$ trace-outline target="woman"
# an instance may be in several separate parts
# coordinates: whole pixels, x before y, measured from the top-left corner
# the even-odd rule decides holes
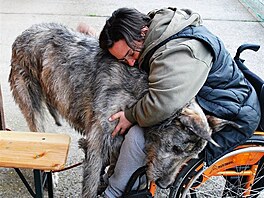
[[[229,126],[225,127],[220,133],[214,134],[214,138],[221,147],[216,149],[212,144],[208,144],[205,150],[207,163],[211,164],[215,158],[224,154],[250,137],[258,125],[260,117],[260,109],[256,94],[253,88],[240,71],[225,48],[221,40],[210,32],[203,26],[199,14],[191,11],[172,8],[166,8],[153,11],[146,15],[134,9],[120,8],[113,13],[106,23],[99,37],[100,47],[108,52],[120,61],[132,66],[137,66],[149,73],[149,92],[136,103],[132,108],[116,113],[109,118],[110,121],[120,119],[112,135],[123,135],[129,129],[121,148],[120,155],[117,162],[114,173],[109,179],[108,186],[102,196],[112,198],[121,196],[131,175],[136,169],[145,164],[144,137],[144,132],[142,128],[154,125],[169,117],[172,113],[181,108],[194,97],[207,114],[212,114],[218,117],[231,120],[242,126],[239,130]]]

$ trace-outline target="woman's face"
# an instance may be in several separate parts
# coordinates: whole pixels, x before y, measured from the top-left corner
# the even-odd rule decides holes
[[[109,52],[121,62],[123,62],[129,65],[130,66],[134,66],[136,60],[138,60],[140,53],[140,51],[136,51],[130,48],[127,44],[125,40],[126,39],[122,39],[118,41],[114,43],[114,44],[110,49],[109,47]],[[139,49],[141,49],[143,44],[143,40],[142,42],[136,42],[138,50]]]

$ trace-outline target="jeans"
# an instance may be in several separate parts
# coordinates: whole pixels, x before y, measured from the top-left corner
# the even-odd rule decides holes
[[[145,160],[146,156],[145,147],[145,143],[144,132],[142,128],[141,128],[138,125],[132,126],[126,135],[121,147],[120,152],[114,171],[113,175],[109,178],[109,184],[107,188],[104,192],[106,196],[110,198],[114,198],[122,196],[122,195],[129,180],[131,176],[138,168],[143,166],[146,164]],[[138,181],[135,185],[136,186],[138,185]]]

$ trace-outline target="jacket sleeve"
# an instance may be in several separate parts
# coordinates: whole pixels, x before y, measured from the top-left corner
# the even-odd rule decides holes
[[[212,62],[212,56],[209,50],[200,42],[196,40],[189,40],[180,44],[173,40],[172,40],[156,51],[150,61],[149,88],[149,92],[142,98],[131,108],[125,110],[125,115],[128,120],[133,123],[137,122],[142,127],[148,127],[159,123],[163,120],[167,118],[173,113],[181,108],[195,96],[206,81]]]

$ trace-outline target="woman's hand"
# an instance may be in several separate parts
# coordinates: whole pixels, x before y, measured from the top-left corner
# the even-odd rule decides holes
[[[112,137],[113,137],[118,134],[122,135],[123,134],[124,134],[126,130],[132,126],[132,123],[126,119],[124,112],[125,111],[121,111],[117,113],[112,115],[109,119],[109,121],[113,121],[117,119],[119,119],[118,123],[115,128],[113,132],[112,133]]]

